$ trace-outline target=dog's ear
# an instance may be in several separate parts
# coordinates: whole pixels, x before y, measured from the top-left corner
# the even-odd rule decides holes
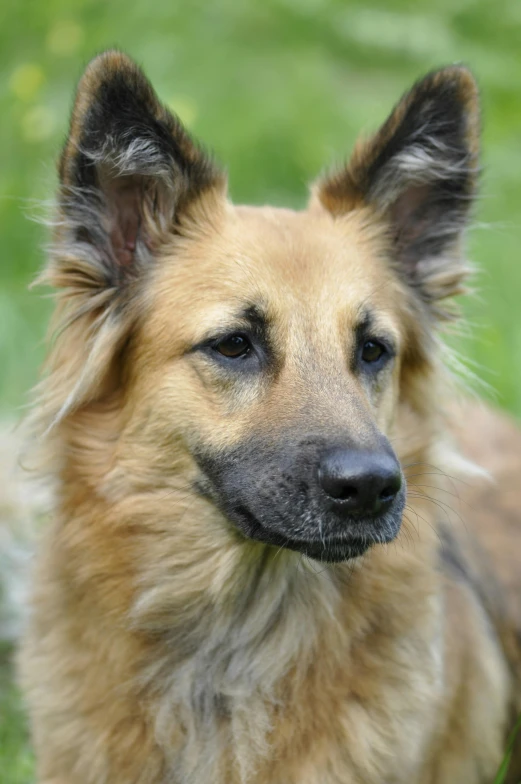
[[[59,165],[58,211],[49,262],[39,280],[58,289],[58,304],[53,324],[59,338],[48,360],[48,376],[43,392],[49,412],[47,419],[56,422],[68,412],[106,392],[108,380],[117,376],[114,368],[120,351],[128,340],[138,310],[131,306],[141,285],[141,272],[153,263],[161,248],[188,223],[192,229],[198,215],[205,215],[207,210],[197,208],[204,198],[224,198],[225,178],[209,158],[190,137],[179,121],[161,104],[147,79],[134,62],[121,53],[111,50],[91,61],[79,83],[68,136]]]
[[[462,253],[461,240],[475,192],[478,169],[479,129],[479,107],[476,83],[467,69],[454,66],[432,73],[419,82],[403,97],[379,131],[369,139],[359,141],[346,168],[320,181],[315,187],[315,196],[326,209],[335,215],[341,215],[360,207],[372,207],[385,222],[392,245],[392,256],[398,270],[440,317],[445,315],[441,300],[460,292],[467,269]]]
[[[82,260],[91,259],[106,285],[116,285],[133,275],[149,258],[166,234],[173,231],[176,223],[191,203],[205,192],[222,184],[224,179],[211,161],[193,141],[180,123],[159,101],[149,82],[134,62],[120,52],[105,52],[91,62],[79,83],[67,141],[62,154],[59,169],[60,181],[59,206],[61,213],[61,243],[66,245],[69,258],[75,251]]]

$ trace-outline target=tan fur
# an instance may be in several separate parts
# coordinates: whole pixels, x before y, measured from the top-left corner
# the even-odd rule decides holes
[[[22,679],[30,708],[40,784],[441,784],[490,782],[500,761],[518,687],[501,628],[512,628],[467,580],[444,566],[438,534],[439,513],[454,485],[440,456],[454,453],[448,444],[450,388],[437,355],[427,315],[390,264],[387,231],[369,204],[340,213],[324,209],[315,198],[306,212],[232,206],[217,183],[189,203],[134,294],[124,318],[100,334],[98,310],[87,310],[61,336],[50,359],[51,376],[43,386],[38,421],[51,425],[43,462],[59,481],[54,524],[43,541],[36,572],[32,621],[21,654]],[[189,449],[194,432],[210,448],[233,445],[253,434],[275,435],[288,424],[310,433],[334,433],[340,423],[363,440],[368,416],[390,439],[411,482],[402,530],[396,540],[346,564],[325,564],[241,538],[212,503],[193,491],[199,469]],[[242,302],[263,302],[273,318],[275,341],[285,360],[274,381],[258,380],[232,393],[192,348],[214,326],[226,323]],[[399,354],[391,376],[376,389],[365,387],[346,365],[359,311],[369,302],[379,322],[395,337]],[[449,525],[456,537],[465,528],[454,514]],[[62,308],[70,313],[70,290],[62,295]],[[81,370],[82,357],[89,357],[88,376]],[[55,264],[51,277],[55,283],[63,265]],[[509,534],[519,543],[519,526]]]

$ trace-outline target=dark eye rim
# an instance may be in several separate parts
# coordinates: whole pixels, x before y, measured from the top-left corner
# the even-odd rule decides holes
[[[238,331],[218,337],[210,342],[210,347],[215,354],[221,359],[229,361],[234,361],[243,360],[252,354],[254,349],[253,344],[249,336],[244,333]],[[245,342],[245,346],[243,350],[236,354],[227,354],[221,351],[219,348],[223,344],[234,339],[235,338],[239,338]]]
[[[378,337],[368,336],[361,341],[359,349],[359,362],[365,367],[369,369],[378,369],[394,358],[395,353],[393,347],[384,339]],[[376,359],[364,359],[364,351],[368,344],[373,344],[379,348],[382,351]]]

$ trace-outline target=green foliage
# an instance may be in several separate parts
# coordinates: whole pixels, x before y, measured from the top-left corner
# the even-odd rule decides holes
[[[520,715],[509,737],[507,744],[507,749],[505,755],[493,784],[503,784],[506,780],[512,755],[513,753],[515,744],[518,736],[521,731],[521,715]]]
[[[13,684],[12,673],[12,666],[9,660],[7,651],[0,646],[0,768],[2,784],[30,784],[33,779],[33,760],[31,751],[29,747],[25,722],[18,691]]]
[[[189,0],[110,0],[8,0],[0,5],[0,220],[2,247],[0,269],[0,408],[11,411],[23,405],[43,355],[43,336],[51,302],[26,288],[42,262],[47,230],[31,219],[45,212],[40,202],[51,198],[55,185],[54,164],[65,134],[74,85],[91,55],[115,45],[131,53],[145,68],[161,96],[228,167],[233,199],[299,206],[305,204],[308,183],[323,167],[346,158],[358,132],[376,129],[402,91],[427,70],[449,62],[464,61],[475,71],[482,89],[484,125],[484,178],[470,250],[481,271],[476,283],[480,294],[465,305],[470,324],[466,338],[453,340],[478,376],[496,390],[498,403],[521,415],[521,265],[517,258],[521,240],[521,187],[521,119],[518,75],[521,71],[521,5],[515,0],[368,0]],[[0,768],[4,784],[27,782],[29,761],[17,695],[0,665]]]

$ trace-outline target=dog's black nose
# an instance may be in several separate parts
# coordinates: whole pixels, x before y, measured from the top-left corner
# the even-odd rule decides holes
[[[327,495],[335,511],[348,515],[363,516],[372,516],[382,513],[389,507],[401,488],[402,481],[400,468],[395,456],[385,452],[372,453],[339,448],[326,452],[321,458],[318,471],[319,482],[322,489]]]

